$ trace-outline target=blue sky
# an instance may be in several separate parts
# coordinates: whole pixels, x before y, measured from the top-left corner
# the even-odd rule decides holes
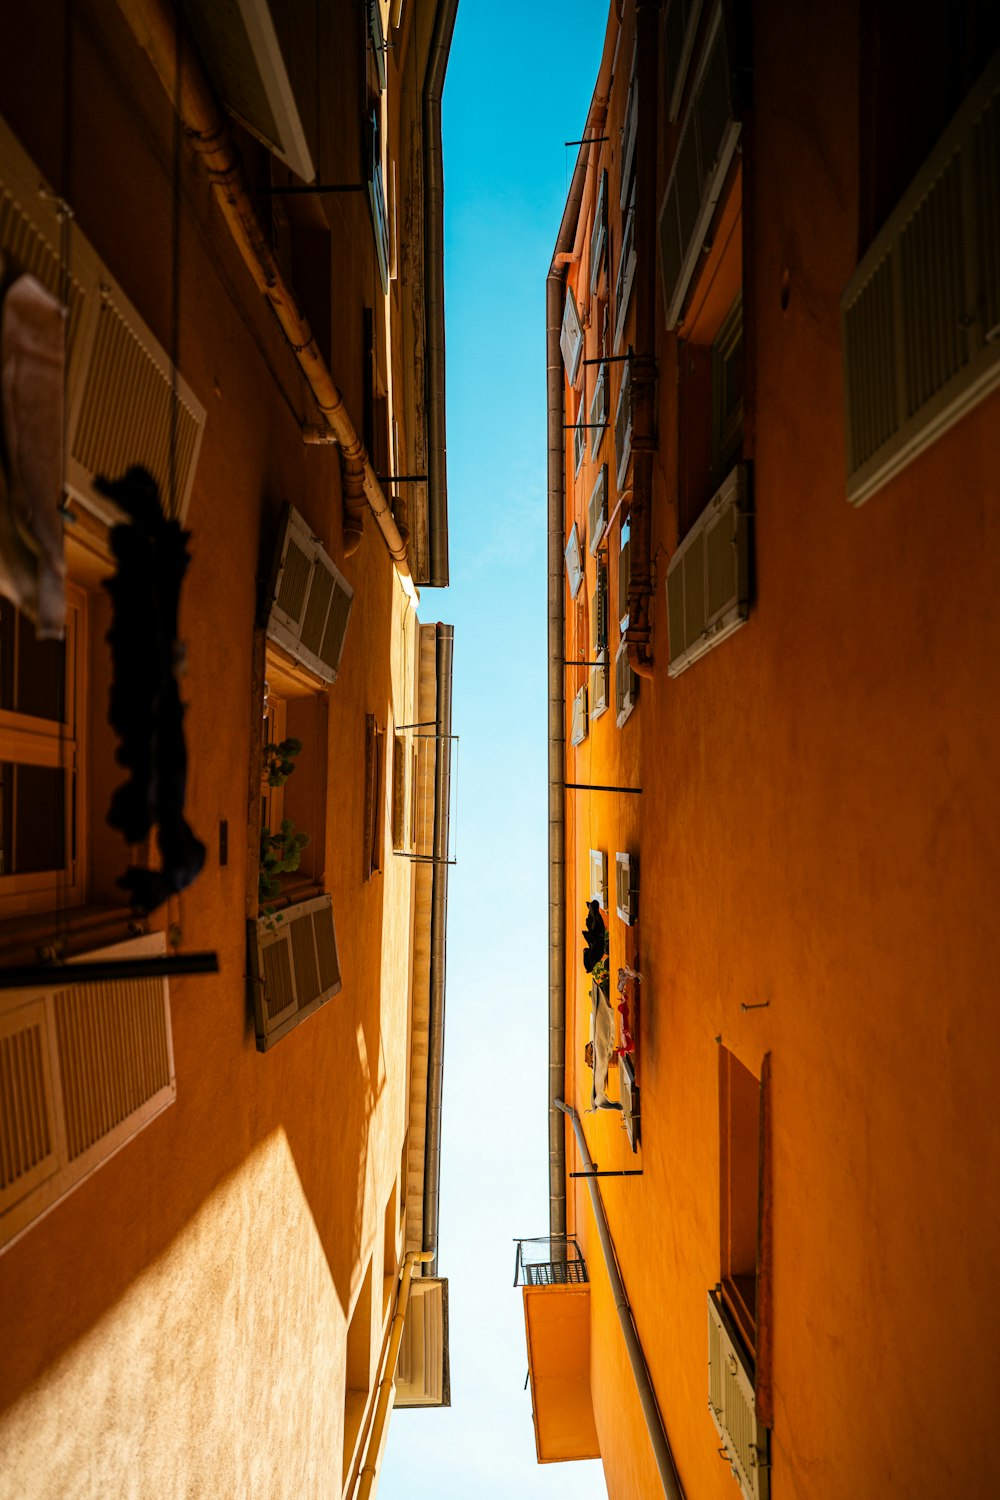
[[[577,153],[562,144],[581,135],[600,58],[608,11],[606,0],[502,0],[461,0],[444,95],[448,445],[451,589],[424,593],[419,615],[455,624],[454,727],[458,736],[457,864],[450,884],[440,1269],[450,1280],[452,1409],[394,1413],[379,1489],[380,1500],[604,1497],[601,1464],[536,1465],[520,1294],[512,1289],[514,1238],[547,1231],[547,1158],[545,464],[544,282]]]

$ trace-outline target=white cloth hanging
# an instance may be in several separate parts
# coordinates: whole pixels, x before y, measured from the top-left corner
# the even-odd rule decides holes
[[[0,411],[3,463],[0,473],[0,592],[35,623],[38,639],[62,638],[66,627],[65,566],[61,517],[65,383],[65,308],[34,276],[24,273],[11,282],[0,302]],[[0,286],[3,280],[3,266],[0,262]]]

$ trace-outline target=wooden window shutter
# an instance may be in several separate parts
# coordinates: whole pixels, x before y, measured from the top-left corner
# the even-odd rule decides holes
[[[342,982],[331,897],[325,894],[248,923],[250,970],[258,1051],[267,1050],[340,991]]]
[[[372,110],[369,116],[367,137],[368,169],[367,175],[369,203],[372,219],[374,238],[382,292],[387,295],[389,288],[389,229],[384,188],[381,149],[381,133],[378,108]]]
[[[996,56],[962,106],[856,270],[840,300],[845,376],[848,499],[858,505],[867,499],[1000,383],[1000,57]]]
[[[597,900],[603,911],[608,909],[608,859],[606,851],[591,849],[589,853],[590,869],[590,900]]]
[[[631,197],[624,215],[618,268],[615,290],[615,313],[614,344],[616,354],[620,352],[634,280],[637,260],[635,245],[635,188],[633,184]]]
[[[587,685],[583,684],[578,690],[573,700],[571,728],[571,744],[576,747],[586,738],[588,731],[588,694]]]
[[[592,721],[598,718],[607,710],[609,702],[609,671],[605,650],[599,651],[599,662],[590,668],[589,687],[590,717]]]
[[[176,1098],[167,980],[161,979],[111,981],[47,990],[0,992],[0,1247],[9,1243],[119,1149]],[[88,958],[152,955],[165,952],[165,937],[159,933],[92,954]]]
[[[206,419],[205,409],[178,372],[174,397],[172,366],[168,356],[73,220],[71,229],[68,292],[64,286],[60,260],[61,227],[53,197],[42,184],[39,172],[5,125],[0,120],[0,250],[10,271],[31,272],[57,297],[66,296],[68,305],[67,435],[66,486],[84,506],[112,525],[120,517],[116,506],[92,491],[92,480],[98,473],[115,479],[136,463],[146,467],[157,482],[166,513],[182,522],[186,517]],[[174,495],[170,496],[172,407],[174,414]]]
[[[729,72],[721,5],[716,5],[692,98],[689,104],[659,217],[661,264],[667,328],[674,329],[679,322],[687,291],[702,254],[705,236],[737,145],[741,125],[733,119],[729,95]]]
[[[620,198],[620,207],[624,211],[633,185],[639,104],[637,74],[637,49],[634,48],[622,136],[620,161],[621,165]]]
[[[708,1349],[709,1407],[713,1422],[725,1448],[725,1454],[745,1500],[769,1500],[769,1431],[757,1416],[753,1373],[718,1293],[711,1290],[708,1294]]]
[[[353,588],[342,575],[298,511],[285,504],[269,585],[266,634],[321,680],[331,684],[337,677],[353,600]]]
[[[574,478],[578,475],[583,461],[586,449],[585,404],[582,394],[579,401],[576,423],[574,430]]]
[[[595,457],[599,448],[607,422],[608,409],[607,394],[607,365],[602,362],[597,368],[597,372],[594,389],[589,408],[590,440],[591,457]]]
[[[626,363],[623,368],[623,372],[616,412],[615,424],[616,482],[619,493],[624,489],[631,453],[633,418],[632,408],[630,363]]]
[[[616,909],[618,917],[628,925],[634,925],[638,919],[638,860],[636,855],[619,851],[615,855],[616,869]]]
[[[567,289],[560,335],[560,347],[568,379],[571,384],[575,384],[580,365],[583,341],[583,332],[572,287]]]
[[[590,289],[592,294],[596,293],[606,261],[608,229],[607,216],[607,192],[608,176],[606,168],[601,174],[590,245]]]
[[[607,518],[608,465],[602,464],[588,504],[589,549],[591,554],[595,554],[604,534]]]
[[[579,591],[583,578],[582,556],[577,525],[574,522],[565,551],[565,562],[570,593],[571,598],[575,599]]]
[[[631,668],[628,659],[626,641],[622,639],[615,659],[615,693],[616,723],[618,727],[622,727],[634,708],[638,692],[638,677]]]
[[[668,676],[677,676],[695,661],[727,638],[748,619],[750,602],[748,488],[747,466],[742,464],[733,469],[670,560],[666,583],[669,641]]]
[[[685,83],[692,56],[695,39],[702,8],[702,0],[668,0],[664,26],[665,58],[666,63],[668,95],[667,117],[672,123],[679,116]]]

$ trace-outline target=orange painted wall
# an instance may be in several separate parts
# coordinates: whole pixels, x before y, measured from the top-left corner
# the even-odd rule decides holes
[[[187,645],[188,818],[209,849],[198,885],[170,906],[186,950],[217,949],[222,974],[170,983],[177,1102],[0,1258],[0,1416],[97,1329],[111,1329],[97,1347],[104,1362],[117,1358],[115,1319],[141,1278],[175,1257],[204,1204],[219,1203],[280,1140],[282,1161],[260,1177],[290,1194],[289,1236],[301,1221],[310,1248],[284,1268],[290,1320],[299,1291],[326,1295],[317,1324],[342,1356],[345,1326],[370,1254],[381,1269],[386,1203],[397,1177],[406,1122],[406,950],[401,947],[397,1008],[386,1010],[382,967],[383,877],[362,884],[365,714],[374,711],[382,724],[392,712],[392,663],[414,660],[400,651],[401,596],[386,549],[371,523],[357,554],[344,558],[338,451],[304,445],[299,428],[316,415],[297,366],[226,234],[201,167],[186,147],[182,151],[179,367],[209,412],[189,516],[192,559],[182,598],[181,631]],[[301,511],[356,591],[341,672],[329,696],[327,827],[311,830],[325,848],[344,982],[341,994],[264,1057],[256,1051],[245,982],[246,821],[252,717],[251,648],[259,582],[286,499]],[[169,102],[113,6],[74,10],[71,195],[80,224],[163,345],[169,344],[172,113]],[[64,7],[52,0],[18,16],[16,44],[0,48],[0,111],[48,179],[62,183]],[[207,1396],[228,1419],[187,1456],[190,1465],[226,1468],[240,1442],[275,1446],[268,1461],[278,1474],[310,1405],[294,1382],[309,1382],[308,1361],[296,1372],[295,1328],[277,1317],[273,1358],[287,1356],[293,1384],[278,1420],[270,1396],[257,1434],[244,1426],[245,1377],[258,1397],[267,1373],[223,1352]],[[335,237],[340,279],[332,323],[333,371],[360,429],[360,288],[371,298],[373,250],[365,203],[344,207],[355,231]],[[212,1232],[205,1329],[284,1295],[277,1280],[269,1292],[231,1258],[256,1256],[253,1201],[242,1220],[220,1212]],[[331,1493],[339,1493],[342,1392],[331,1382],[320,1447],[298,1451],[282,1483],[319,1484],[300,1468],[336,1448]],[[361,143],[348,90],[332,91],[351,123],[329,118],[330,166]],[[173,1393],[184,1350],[162,1349],[152,1388]],[[207,1492],[190,1469],[161,1475],[163,1492]],[[410,905],[406,861],[391,861],[408,932]],[[219,820],[229,821],[228,864],[219,866]],[[235,1308],[216,1302],[226,1286],[241,1288]],[[200,1309],[191,1307],[187,1335],[196,1333]],[[347,9],[334,7],[331,25],[344,26]],[[260,1235],[275,1232],[261,1206]]]
[[[686,1494],[732,1500],[737,1493],[707,1412],[706,1293],[720,1273],[718,1038],[757,1076],[769,1050],[773,1068],[773,1494],[801,1499],[927,1494],[983,1496],[993,1492],[989,1466],[968,1433],[991,1431],[994,1382],[988,1360],[1000,1323],[988,1294],[1000,1257],[1000,1210],[990,1189],[1000,1167],[995,1091],[1000,1045],[994,1000],[1000,866],[996,660],[1000,631],[1000,514],[995,449],[1000,400],[995,394],[858,511],[846,504],[839,299],[858,259],[859,16],[853,8],[765,3],[753,6],[754,101],[744,155],[744,299],[754,399],[745,434],[753,469],[756,587],[749,624],[675,680],[668,680],[664,576],[677,539],[675,349],[665,332],[657,267],[658,436],[652,533],[654,673],[622,731],[606,714],[567,761],[567,779],[641,785],[641,798],[567,793],[568,1095],[582,1113],[590,1098],[582,1056],[590,995],[580,956],[589,847],[639,850],[641,877],[638,965],[643,974],[639,1046],[643,1147],[634,1159],[615,1116],[583,1116],[591,1153],[603,1168],[641,1165],[644,1176],[600,1184],[622,1272]],[[580,1234],[592,1279],[592,1393],[610,1495],[624,1499],[660,1493],[584,1189],[571,1183],[570,1227]],[[613,87],[605,151],[614,159],[628,63]],[[569,443],[567,529],[593,483],[587,465],[574,491]],[[611,913],[611,980],[623,955],[626,929]],[[619,57],[631,57],[631,5]],[[567,656],[574,655],[573,606],[568,605]],[[578,1165],[571,1131],[567,1131],[568,1168]]]

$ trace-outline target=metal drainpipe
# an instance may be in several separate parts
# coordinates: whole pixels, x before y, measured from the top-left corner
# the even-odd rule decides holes
[[[443,206],[444,184],[441,109],[442,93],[459,0],[439,0],[425,81],[423,104],[423,133],[425,226],[426,390],[428,445],[428,586],[447,586],[449,582],[446,441],[444,259]]]
[[[178,44],[178,15],[162,0],[119,0],[121,10],[137,42],[151,62],[207,170],[226,225],[257,286],[269,302],[331,432],[339,446],[344,479],[346,552],[353,553],[361,539],[360,517],[350,501],[362,493],[376,521],[406,592],[414,596],[406,545],[364,447],[306,321],[282,275],[269,242],[258,219],[238,150],[233,143],[231,130],[197,58],[183,36]],[[180,80],[176,75],[180,55]]]
[[[430,969],[430,1000],[423,1209],[423,1247],[431,1259],[430,1275],[436,1275],[439,1231],[441,1122],[445,1020],[447,909],[449,865],[451,740],[439,739],[435,785],[431,913]],[[441,622],[436,626],[437,734],[450,737],[452,729],[452,689],[454,628]]]
[[[590,157],[597,148],[583,144],[580,148],[546,283],[547,453],[548,836],[548,928],[549,970],[548,993],[549,1072],[548,1091],[549,1217],[550,1234],[557,1237],[566,1233],[565,1128],[556,1103],[565,1091],[565,676],[565,612],[563,570],[565,483],[564,379],[560,340],[567,266],[577,231]],[[600,69],[583,136],[600,132],[591,129],[605,118],[619,18],[613,7],[609,17]]]
[[[597,1180],[589,1176],[587,1183],[606,1268],[614,1299],[664,1495],[670,1500],[683,1500],[683,1492],[636,1328],[631,1308],[622,1279]],[[570,1118],[576,1137],[583,1170],[591,1174],[595,1169],[577,1111],[557,1098],[555,1106]]]
[[[377,1476],[378,1456],[387,1419],[410,1292],[414,1263],[430,1261],[430,1253],[410,1251],[406,1255],[400,1277],[400,1283],[387,1352],[370,1432],[365,1452],[365,1462],[360,1473],[355,1500],[368,1500]]]

